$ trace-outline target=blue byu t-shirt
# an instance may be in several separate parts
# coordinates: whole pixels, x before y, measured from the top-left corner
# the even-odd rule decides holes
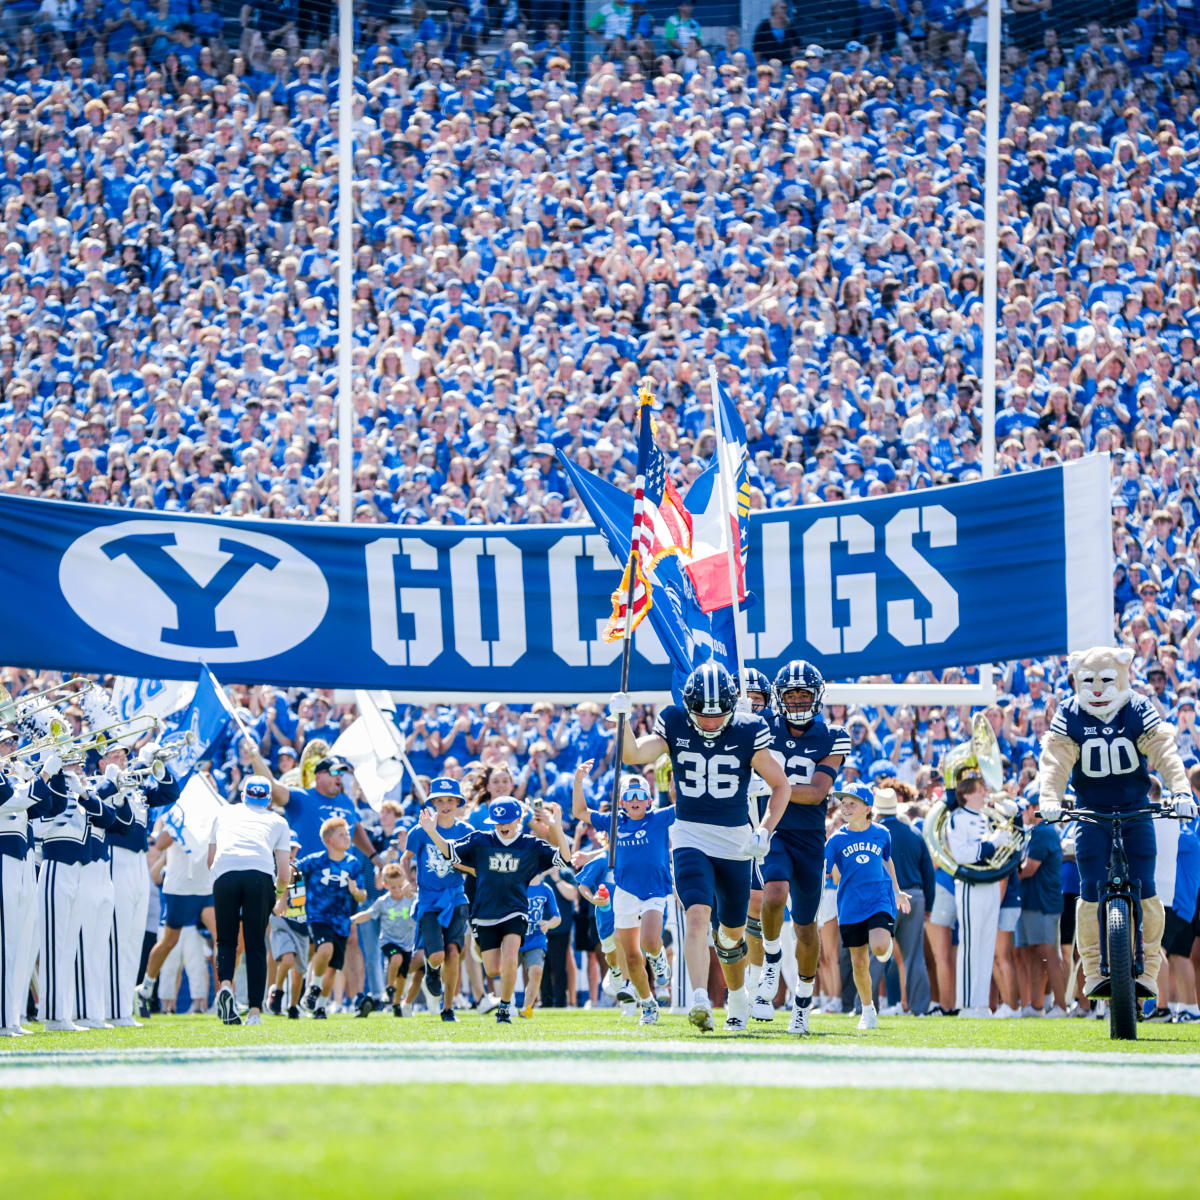
[[[622,812],[618,824],[616,866],[616,886],[643,900],[670,895],[672,890],[669,831],[676,818],[674,807],[648,811],[644,818],[634,821]],[[589,820],[598,831],[608,833],[611,828],[611,817],[609,813],[589,812]]]
[[[843,924],[854,924],[883,911],[894,916],[897,912],[893,886],[885,866],[891,855],[891,835],[885,827],[872,825],[859,833],[844,827],[833,834],[826,843],[826,870],[831,872],[835,866],[840,873],[837,891],[838,920]]]

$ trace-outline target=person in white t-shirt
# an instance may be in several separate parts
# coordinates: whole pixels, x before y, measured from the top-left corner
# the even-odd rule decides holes
[[[143,978],[137,989],[140,1017],[150,1017],[149,1005],[161,969],[171,951],[179,941],[181,931],[202,922],[215,942],[216,929],[212,890],[212,878],[206,857],[206,847],[197,840],[187,824],[187,815],[180,802],[175,802],[156,823],[157,832],[151,847],[152,854],[165,855],[165,870],[162,881],[162,925],[157,942],[149,953]]]
[[[242,783],[242,803],[221,808],[214,819],[208,850],[216,918],[216,953],[218,982],[217,1013],[225,1024],[240,1024],[232,984],[236,964],[239,929],[243,934],[248,1008],[247,1024],[260,1024],[267,976],[266,930],[276,897],[284,894],[291,875],[289,846],[292,832],[285,818],[270,809],[271,781],[260,775],[251,775]]]

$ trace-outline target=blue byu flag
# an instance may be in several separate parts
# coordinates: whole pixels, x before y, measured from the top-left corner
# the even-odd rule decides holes
[[[602,639],[621,565],[594,526],[572,524],[478,527],[345,525],[168,514],[0,495],[0,660],[11,666],[194,681],[200,663],[210,664],[225,683],[388,689],[404,702],[476,702],[484,695],[519,703],[609,695],[621,647]],[[747,613],[746,659],[770,675],[794,656],[812,660],[828,678],[901,673],[1065,652],[1111,642],[1113,597],[1108,456],[1090,455],[1074,463],[989,480],[851,501],[750,513],[747,587],[759,600]],[[690,654],[667,650],[649,621],[634,636],[630,686],[636,692],[664,692]],[[626,550],[633,500],[621,496],[614,548]],[[673,628],[694,628],[680,611]],[[654,607],[669,607],[666,587]]]
[[[190,775],[198,762],[205,758],[208,750],[225,731],[233,717],[228,699],[210,670],[202,664],[193,701],[177,730],[161,738],[162,745],[171,745],[181,741],[187,742],[178,755],[169,761],[168,766],[176,779],[182,781]]]
[[[673,692],[679,700],[683,683],[693,668],[701,662],[714,657],[736,674],[736,665],[733,658],[734,632],[732,608],[706,614],[701,610],[690,582],[675,557],[669,556],[660,560],[653,568],[654,602],[648,611],[652,625],[671,658]],[[614,557],[625,562],[629,553],[634,500],[631,496],[592,473],[583,470],[560,453],[560,460],[587,510],[603,534]]]

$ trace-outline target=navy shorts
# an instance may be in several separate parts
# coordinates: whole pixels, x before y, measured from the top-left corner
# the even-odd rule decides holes
[[[448,924],[442,925],[436,912],[426,912],[421,915],[418,924],[418,946],[424,949],[426,955],[442,952],[449,946],[453,945],[461,950],[465,942],[468,919],[468,906],[463,903],[454,908]]]
[[[213,897],[211,893],[204,895],[186,895],[163,893],[163,924],[170,928],[180,930],[193,927],[200,921],[202,909],[213,906]]]
[[[894,934],[895,916],[885,912],[878,912],[861,921],[840,924],[840,935],[843,946],[850,948],[868,945],[870,931],[877,928],[885,929],[889,934]]]
[[[348,935],[338,934],[328,923],[314,922],[309,924],[309,935],[314,951],[324,944],[331,944],[333,949],[329,964],[332,969],[339,970],[344,967],[345,959],[345,952],[348,939]]]
[[[398,969],[398,974],[403,977],[408,974],[413,954],[412,950],[405,949],[393,943],[384,943],[378,948],[385,962],[389,963],[395,957],[400,956],[400,965]]]
[[[481,952],[500,949],[505,935],[518,935],[523,942],[528,932],[528,919],[523,916],[512,916],[496,924],[474,925],[474,931],[476,940]]]
[[[676,892],[684,909],[699,905],[712,907],[718,922],[728,928],[739,928],[746,924],[752,879],[752,862],[710,857],[702,851],[691,847],[681,847],[673,850],[673,860]]]
[[[815,923],[825,879],[825,839],[823,830],[776,830],[772,837],[769,851],[762,865],[762,876],[765,882],[787,882],[790,889],[789,897],[793,923],[799,927]]]
[[[1098,903],[1100,890],[1107,876],[1108,858],[1111,845],[1111,833],[1109,828],[1080,822],[1076,838],[1076,860],[1080,877],[1080,895],[1085,902]],[[1140,897],[1145,900],[1156,895],[1155,873],[1156,843],[1152,820],[1146,817],[1122,826],[1122,832],[1131,878],[1141,883]]]

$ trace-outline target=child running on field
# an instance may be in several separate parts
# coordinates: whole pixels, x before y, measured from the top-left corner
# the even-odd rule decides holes
[[[406,878],[403,867],[397,862],[386,864],[381,873],[381,879],[385,890],[371,905],[351,917],[351,924],[356,925],[375,918],[380,919],[379,950],[387,964],[386,990],[395,1016],[401,1016],[401,999],[412,959],[416,935],[414,889]]]
[[[875,1029],[878,1023],[870,976],[870,955],[885,963],[892,957],[896,912],[909,912],[909,895],[899,889],[891,857],[891,835],[885,827],[871,824],[873,792],[867,784],[853,783],[831,793],[839,802],[846,824],[829,838],[825,850],[826,867],[837,884],[837,905],[842,943],[849,950],[855,983],[863,1007],[859,1030]]]

